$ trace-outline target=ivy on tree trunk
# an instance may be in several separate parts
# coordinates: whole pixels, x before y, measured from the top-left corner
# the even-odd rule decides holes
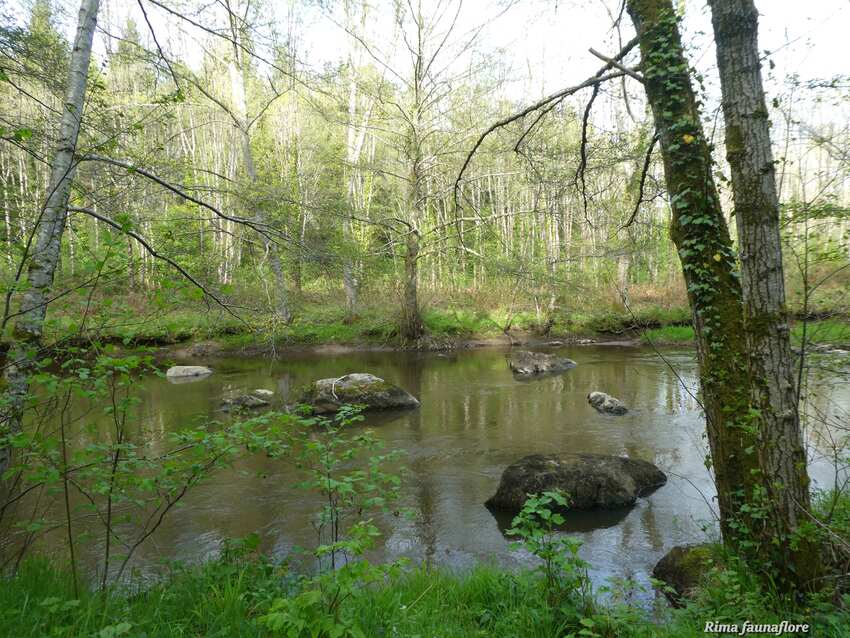
[[[721,528],[726,540],[740,539],[748,533],[741,512],[753,507],[754,496],[760,483],[757,453],[758,428],[750,410],[749,375],[743,321],[741,288],[735,255],[713,177],[711,151],[700,121],[699,106],[690,80],[690,69],[683,50],[675,11],[671,0],[628,0],[628,10],[638,33],[646,92],[658,133],[672,215],[670,232],[681,262],[696,336],[702,404],[706,415],[708,439],[718,495]]]
[[[726,133],[726,152],[730,170],[741,265],[744,320],[749,356],[751,402],[760,420],[759,462],[764,477],[765,503],[769,516],[762,530],[761,542],[766,555],[783,579],[803,586],[819,573],[819,551],[809,538],[797,538],[800,528],[808,522],[810,502],[806,455],[801,436],[795,377],[786,307],[779,206],[770,136],[770,126],[763,88],[758,47],[758,13],[752,0],[709,0],[716,46]]]

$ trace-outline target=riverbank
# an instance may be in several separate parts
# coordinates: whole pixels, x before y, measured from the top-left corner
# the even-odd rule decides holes
[[[850,596],[831,590],[794,604],[760,588],[749,574],[721,564],[706,565],[701,586],[681,608],[670,607],[660,594],[652,606],[634,604],[635,584],[623,580],[597,590],[570,590],[554,605],[544,577],[539,571],[510,572],[482,564],[461,572],[417,566],[391,571],[383,580],[347,589],[339,605],[328,608],[328,591],[322,592],[319,579],[297,574],[286,566],[250,552],[226,550],[218,559],[196,566],[172,566],[163,581],[123,591],[74,593],[68,573],[43,560],[26,561],[18,573],[0,587],[0,616],[5,635],[21,638],[97,636],[103,638],[123,636],[180,637],[188,636],[267,637],[426,637],[549,638],[575,636],[603,638],[694,638],[705,636],[706,622],[742,626],[745,621],[776,625],[786,622],[809,626],[803,635],[838,638],[850,635]]]
[[[533,313],[435,308],[423,313],[426,336],[414,342],[405,342],[397,335],[395,318],[389,310],[375,307],[366,308],[356,317],[348,320],[340,307],[306,307],[289,325],[275,324],[268,316],[251,313],[229,313],[219,310],[181,309],[142,318],[126,317],[81,328],[67,316],[56,317],[47,333],[53,340],[83,347],[95,342],[129,348],[157,348],[162,356],[193,358],[215,355],[262,356],[288,351],[311,351],[332,354],[348,351],[379,350],[452,350],[482,347],[538,347],[581,344],[650,345],[691,345],[694,337],[688,308],[645,305],[629,311],[605,309],[569,314],[557,314],[543,322]],[[792,339],[798,347],[804,338],[808,344],[850,349],[850,323],[846,317],[824,315],[803,320],[798,317],[793,320]]]

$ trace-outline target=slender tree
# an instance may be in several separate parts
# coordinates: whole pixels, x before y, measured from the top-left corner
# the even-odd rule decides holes
[[[245,75],[247,71],[246,46],[240,8],[228,0],[225,4],[227,10],[231,41],[231,56],[228,62],[228,69],[231,85],[231,97],[233,105],[229,112],[234,123],[234,127],[242,153],[244,168],[250,184],[255,189],[258,184],[258,175],[251,144],[250,128],[256,120],[249,120],[246,82]],[[287,288],[280,256],[276,242],[267,234],[263,234],[263,243],[268,256],[269,264],[274,280],[274,303],[277,316],[285,323],[292,322],[292,314],[288,299]],[[268,227],[268,221],[260,205],[254,214],[257,224],[263,227]],[[249,9],[249,5],[244,8],[245,15]]]
[[[20,430],[23,410],[29,390],[29,382],[35,368],[35,358],[41,346],[43,326],[52,287],[60,258],[62,237],[66,224],[68,204],[75,165],[74,159],[84,106],[92,44],[100,0],[81,0],[77,30],[71,55],[64,105],[60,115],[59,133],[51,163],[51,170],[47,197],[34,232],[35,242],[31,252],[27,274],[27,286],[22,298],[18,317],[14,325],[14,340],[8,354],[8,362],[4,372],[6,384],[6,394],[3,410],[3,429],[13,434]],[[10,453],[5,447],[0,454],[0,471],[8,465]]]

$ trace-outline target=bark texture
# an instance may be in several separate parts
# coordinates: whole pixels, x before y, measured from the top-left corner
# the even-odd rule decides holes
[[[422,321],[418,297],[418,264],[421,238],[418,226],[419,222],[424,216],[423,208],[425,199],[422,186],[423,179],[421,175],[423,150],[419,134],[420,111],[418,94],[417,92],[415,114],[409,130],[406,151],[409,170],[407,189],[407,200],[404,204],[407,218],[406,250],[404,261],[405,272],[403,298],[401,336],[408,342],[416,341],[425,334],[425,329]]]
[[[758,485],[758,427],[751,417],[746,343],[744,332],[741,289],[734,252],[712,174],[711,152],[702,129],[697,101],[690,80],[690,70],[683,50],[672,0],[629,0],[627,7],[639,36],[646,92],[659,137],[672,212],[671,231],[684,274],[697,342],[701,394],[718,497],[721,528],[726,542],[735,543],[740,540],[747,524],[741,517],[742,506],[752,504]]]
[[[425,331],[419,310],[418,297],[418,261],[420,248],[418,231],[414,229],[408,233],[406,241],[406,250],[404,263],[405,267],[405,274],[403,300],[403,312],[401,334],[404,339],[411,342],[416,340],[423,336]]]
[[[817,548],[804,539],[790,543],[810,509],[809,482],[800,426],[795,379],[785,298],[779,207],[770,137],[770,128],[761,75],[758,45],[758,12],[752,0],[709,0],[716,46],[726,132],[726,152],[730,169],[741,264],[744,319],[748,346],[752,405],[760,414],[759,463],[765,480],[765,497],[770,516],[761,530],[761,542],[785,579],[801,584],[817,575],[819,559]]]
[[[59,136],[53,157],[47,198],[35,234],[35,243],[30,260],[27,277],[28,287],[22,297],[19,317],[14,326],[13,337],[4,374],[6,386],[6,403],[4,407],[2,428],[12,433],[20,431],[23,411],[29,390],[29,380],[35,369],[35,355],[41,346],[43,326],[55,273],[60,259],[62,237],[66,222],[68,203],[75,165],[74,158],[85,99],[88,69],[100,0],[82,0],[79,12],[77,30],[70,59],[68,81],[59,129]],[[6,468],[10,460],[10,451],[4,448],[0,452],[0,472]]]

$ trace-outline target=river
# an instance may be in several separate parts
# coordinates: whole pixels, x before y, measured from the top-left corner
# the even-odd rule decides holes
[[[403,450],[406,469],[402,504],[414,511],[411,519],[386,515],[379,523],[385,533],[378,559],[402,557],[460,569],[485,561],[510,568],[532,564],[531,557],[502,534],[506,521],[497,521],[483,503],[494,493],[505,466],[529,453],[586,452],[626,455],[651,461],[668,474],[668,483],[626,511],[575,513],[569,521],[569,530],[584,542],[580,554],[591,566],[590,573],[597,584],[618,576],[646,584],[653,565],[672,546],[716,537],[712,481],[704,461],[707,449],[703,421],[696,398],[696,365],[692,349],[663,350],[663,356],[649,348],[599,345],[549,349],[577,361],[577,367],[559,376],[530,381],[516,381],[506,365],[506,351],[490,348],[452,353],[360,352],[332,355],[288,352],[279,358],[221,358],[192,362],[212,366],[215,374],[194,383],[173,384],[164,378],[146,377],[135,386],[140,401],[134,410],[134,421],[144,436],[164,439],[168,432],[200,418],[218,417],[221,397],[262,387],[274,391],[277,404],[288,400],[298,387],[312,380],[366,371],[401,386],[422,400],[420,409],[365,421],[389,449]],[[252,457],[221,473],[191,492],[135,556],[134,567],[152,574],[164,560],[201,561],[216,555],[223,540],[258,533],[262,550],[281,559],[298,547],[312,547],[317,540],[311,522],[321,503],[293,485],[304,478],[289,460]],[[618,418],[597,413],[586,401],[587,392],[599,389],[620,398],[631,410]],[[828,404],[848,408],[850,394],[846,382],[821,385]],[[833,464],[821,457],[809,467],[816,486],[828,486],[833,478]],[[96,542],[83,551],[92,563],[99,550]]]

